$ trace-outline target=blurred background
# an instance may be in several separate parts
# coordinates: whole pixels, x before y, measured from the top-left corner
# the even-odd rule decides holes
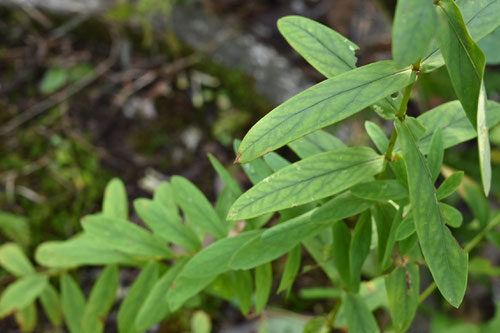
[[[23,219],[29,226],[30,234],[17,236],[33,249],[42,241],[67,238],[79,231],[79,217],[99,210],[105,184],[114,176],[125,182],[130,200],[149,196],[157,184],[175,174],[185,176],[197,185],[213,200],[222,186],[205,155],[213,153],[243,185],[251,186],[242,170],[233,164],[232,140],[242,137],[255,122],[280,103],[324,78],[296,54],[277,31],[276,22],[280,17],[293,14],[309,17],[331,27],[359,45],[358,66],[391,57],[391,24],[395,0],[43,0],[0,0],[0,226],[8,220]],[[329,312],[331,303],[300,293],[302,287],[327,286],[329,280],[318,270],[300,275],[290,296],[273,296],[271,303],[277,310],[267,313],[281,329],[270,332],[295,332],[310,316]],[[458,310],[445,309],[451,316],[471,322],[485,321],[494,315],[499,272],[497,268],[485,279],[481,276],[469,287],[466,306]],[[409,108],[410,115],[416,116],[433,107],[455,98],[446,70],[442,68],[420,79]],[[209,299],[199,303],[213,319],[215,328],[227,332],[253,332],[257,318],[243,318],[236,309],[220,301]],[[374,120],[390,133],[392,125],[368,110],[328,129],[346,143],[353,145],[370,144],[364,130],[364,120]],[[489,61],[485,76],[488,99],[500,100],[500,35],[499,29],[480,43]],[[445,165],[465,171],[474,180],[480,179],[474,141],[446,151]],[[500,177],[500,129],[499,125],[491,132],[493,171],[491,206],[499,209]],[[182,332],[188,314],[180,313],[170,326],[154,328],[159,332]],[[499,250],[492,245],[482,250],[494,265],[500,262]],[[451,199],[469,221],[472,214],[458,196]],[[1,331],[15,331],[15,322],[7,319],[0,323]],[[415,329],[429,328],[430,317],[420,318]],[[297,159],[290,150],[283,149],[279,152],[292,161]],[[125,285],[134,279],[132,272],[123,278]],[[388,314],[380,313],[378,320],[389,322]],[[10,236],[3,230],[0,242]],[[0,277],[0,284],[9,283]]]

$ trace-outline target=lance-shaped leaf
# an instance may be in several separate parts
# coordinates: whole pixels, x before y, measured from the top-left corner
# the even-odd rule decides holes
[[[349,332],[370,333],[379,332],[379,330],[375,319],[373,315],[369,309],[366,302],[360,295],[347,293],[344,297],[342,305],[346,319],[347,325]]]
[[[464,172],[463,171],[459,171],[454,173],[447,178],[445,180],[439,187],[437,191],[437,196],[438,200],[441,200],[451,195],[452,194],[458,189],[462,182],[462,180],[464,176]]]
[[[364,199],[371,200],[382,201],[395,200],[399,200],[404,199],[408,197],[408,191],[404,185],[400,181],[393,179],[386,180],[380,180],[370,181],[356,185],[351,188],[351,193],[356,196]]]
[[[337,269],[342,280],[343,284],[347,289],[351,286],[350,261],[351,232],[351,231],[343,221],[340,221],[332,226],[333,234],[333,240],[331,248],[331,254],[334,264]]]
[[[232,283],[233,283],[237,301],[238,302],[238,306],[243,315],[247,315],[251,308],[252,303],[253,287],[253,279],[250,270],[238,270],[230,272],[232,279]]]
[[[153,232],[167,241],[170,241],[183,247],[188,250],[198,250],[201,246],[200,242],[195,233],[181,222],[183,221],[176,211],[169,210],[155,201],[142,198],[134,201],[134,209],[144,222]]]
[[[483,190],[486,196],[488,196],[490,190],[491,184],[491,158],[489,136],[487,120],[487,107],[486,90],[484,86],[484,80],[481,85],[477,114],[477,124],[478,142],[479,160],[481,180],[483,186]]]
[[[500,0],[484,0],[480,1],[462,0],[458,0],[456,3],[460,10],[463,16],[463,18],[470,35],[475,42],[479,41],[495,30],[500,24]],[[444,65],[444,61],[438,46],[438,43],[433,43],[430,51],[423,59],[421,68],[422,72],[429,72]]]
[[[252,160],[266,153],[274,150],[305,135],[344,119],[385,97],[403,88],[414,81],[415,77],[410,68],[397,69],[391,61],[384,61],[367,65],[344,73],[322,82],[310,88],[290,99],[276,108],[254,125],[244,138],[239,148],[240,161],[244,163]]]
[[[143,228],[124,220],[99,215],[88,216],[83,219],[82,224],[85,233],[98,241],[106,244],[110,247],[120,252],[139,258],[152,258],[154,259],[169,258],[173,256],[172,252],[165,242],[158,236],[151,234]]]
[[[437,8],[438,13],[442,20],[442,24],[438,37],[441,51],[451,78],[451,82],[468,118],[475,128],[477,127],[477,117],[480,91],[485,67],[485,57],[482,51],[473,41],[468,32],[464,21],[460,11],[454,1],[450,0],[443,0],[438,3]]]
[[[445,149],[477,137],[477,133],[468,120],[459,101],[453,101],[441,105],[419,116],[418,120],[425,126],[426,130],[425,134],[419,139],[419,145],[422,153],[426,154],[429,152],[432,136],[439,127],[442,131],[442,138]],[[500,104],[493,101],[487,101],[487,122],[488,128],[491,128],[500,122]]]
[[[177,263],[172,267],[151,287],[147,293],[141,296],[147,295],[143,301],[141,306],[137,312],[135,322],[135,329],[140,332],[144,332],[152,326],[162,320],[170,311],[167,295],[168,291],[172,288],[172,284],[174,280],[183,267],[185,262],[182,261]]]
[[[394,326],[397,332],[406,332],[412,322],[417,310],[420,286],[418,265],[410,263],[403,267],[396,268],[390,275],[385,278],[385,283],[390,311]]]
[[[385,153],[389,144],[389,139],[388,139],[386,134],[378,125],[373,122],[367,120],[364,124],[365,129],[370,138],[375,145],[377,149],[380,153]]]
[[[427,163],[431,174],[431,178],[434,184],[440,174],[440,170],[443,162],[444,154],[444,146],[442,138],[442,131],[439,127],[434,133],[431,140],[430,148],[429,153],[427,157]]]
[[[167,182],[162,182],[156,189],[154,193],[153,200],[167,210],[172,212],[178,215],[179,211],[175,201],[171,184]]]
[[[354,53],[359,47],[355,44],[333,30],[319,23],[307,18],[298,16],[287,16],[278,20],[278,28],[280,32],[291,46],[315,68],[326,77],[331,77],[355,68],[357,59]]]
[[[326,152],[347,147],[341,140],[323,130],[318,130],[299,139],[291,142],[287,145],[302,159],[303,159],[322,152]]]
[[[268,262],[255,268],[255,303],[255,311],[258,315],[265,307],[269,298],[272,286],[272,265]]]
[[[364,262],[369,254],[370,250],[372,233],[372,224],[370,212],[368,211],[360,215],[355,227],[350,245],[349,256],[350,279],[351,285],[350,290],[353,292],[358,292],[361,279],[361,269]]]
[[[432,0],[400,0],[397,2],[392,33],[392,52],[395,63],[400,67],[411,64],[421,58],[427,50],[434,35],[437,24],[437,17]]]
[[[63,274],[60,278],[61,290],[61,299],[62,309],[66,324],[68,326],[70,333],[78,333],[83,332],[82,327],[82,319],[85,308],[85,298],[78,284],[67,274]]]
[[[439,205],[443,213],[446,222],[450,227],[457,228],[461,226],[463,221],[463,217],[460,211],[455,208],[452,206],[443,203],[439,203]]]
[[[231,191],[233,193],[237,196],[241,195],[243,192],[240,187],[238,183],[224,167],[213,155],[209,153],[208,156],[210,162],[217,173],[220,176],[224,183]]]
[[[432,275],[440,291],[446,300],[455,307],[459,306],[464,296],[467,282],[467,274],[468,256],[460,247],[445,224],[445,218],[439,206],[435,189],[432,182],[430,172],[413,136],[406,123],[396,120],[395,124],[402,149],[408,175],[409,193],[415,227],[424,257],[428,265]]]
[[[263,156],[264,161],[265,161],[270,168],[275,172],[291,164],[291,163],[280,155],[274,152],[272,152]]]
[[[20,310],[15,313],[15,320],[22,332],[33,332],[36,327],[38,318],[38,314],[36,304],[34,301],[27,306]]]
[[[173,176],[171,182],[175,199],[184,212],[188,220],[191,224],[195,225],[204,231],[213,235],[217,238],[222,238],[226,236],[228,232],[228,225],[218,217],[216,212],[208,200],[198,188],[187,179],[179,176]]]
[[[48,282],[47,276],[39,274],[32,274],[23,277],[10,284],[3,292],[0,298],[0,319],[16,311],[23,309],[35,300],[45,288]]]
[[[150,262],[141,272],[130,288],[119,309],[117,319],[119,332],[124,333],[140,333],[140,330],[135,328],[135,320],[137,315],[138,309],[140,309],[145,300],[145,296],[151,291],[158,278],[159,264],[155,262]]]
[[[284,272],[283,273],[282,278],[279,285],[277,293],[279,293],[287,289],[290,290],[297,275],[300,269],[301,260],[302,254],[302,247],[299,245],[292,249],[289,253],[287,259]]]
[[[40,302],[46,315],[50,321],[53,325],[57,326],[61,325],[62,321],[62,312],[61,299],[57,291],[51,284],[47,284],[47,285],[40,295]]]
[[[24,253],[21,247],[15,243],[6,243],[0,247],[0,265],[10,273],[16,276],[22,276],[34,273],[35,271],[34,267]]]
[[[115,265],[109,265],[104,268],[99,277],[96,281],[90,293],[82,318],[82,326],[83,332],[93,333],[102,332],[104,328],[104,321],[115,300],[119,281],[118,273],[118,267]]]
[[[122,181],[117,178],[113,178],[107,185],[105,189],[103,202],[102,207],[103,214],[107,216],[114,217],[126,220],[128,217],[128,202],[126,190],[124,185]]]
[[[101,265],[115,263],[131,263],[135,261],[131,256],[110,247],[108,244],[100,242],[85,234],[80,234],[68,240],[64,241],[53,241],[42,243],[37,249],[35,253],[35,258],[38,263],[46,267],[63,268],[75,267],[85,265]]]
[[[365,147],[355,147],[318,154],[300,161],[280,170],[262,181],[241,196],[234,204],[229,213],[228,218],[232,220],[250,218],[270,212],[292,207],[310,202],[333,195],[342,191],[377,174],[381,171],[383,163],[383,157],[375,153],[372,149]]]

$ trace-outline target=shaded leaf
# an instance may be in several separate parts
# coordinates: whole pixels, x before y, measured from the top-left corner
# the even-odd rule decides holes
[[[60,276],[61,292],[61,299],[62,309],[66,325],[71,333],[76,333],[83,332],[82,325],[82,319],[85,308],[85,298],[81,290],[74,280],[68,274],[64,274]]]
[[[4,235],[8,238],[21,245],[25,247],[30,244],[30,228],[27,219],[21,216],[13,214],[0,211],[0,229]]]
[[[370,181],[363,183],[355,185],[350,189],[351,193],[356,196],[368,200],[382,201],[395,200],[399,200],[404,199],[408,197],[408,191],[406,187],[397,180],[393,179],[386,180],[380,180]]]
[[[224,167],[213,155],[209,153],[208,156],[210,162],[217,173],[221,178],[226,186],[231,190],[231,192],[237,196],[241,195],[243,192],[240,187],[238,183],[229,173]]]
[[[468,255],[462,250],[445,225],[445,219],[438,204],[435,191],[428,168],[414,138],[407,125],[403,122],[396,120],[395,124],[401,144],[408,174],[409,192],[415,226],[424,256],[434,279],[440,291],[446,300],[455,307],[459,306],[463,298],[467,282],[467,271]]]
[[[441,184],[437,190],[437,200],[441,200],[449,196],[454,193],[461,184],[463,179],[464,173],[463,171],[459,171],[452,174],[452,175],[445,179],[443,183]]]
[[[398,267],[389,275],[385,279],[385,283],[390,311],[394,326],[397,332],[405,332],[410,326],[415,316],[418,306],[418,301],[420,289],[419,270],[416,264],[411,263],[403,267]]]
[[[300,269],[301,263],[302,252],[302,248],[300,245],[296,245],[288,254],[288,255],[285,267],[278,289],[277,294],[285,290],[290,290]]]
[[[15,313],[15,319],[22,332],[33,332],[36,327],[37,323],[38,315],[35,302],[32,302],[27,306],[20,310]]]
[[[445,218],[446,224],[447,224],[451,227],[455,228],[459,228],[462,225],[463,219],[461,212],[452,206],[443,203],[439,203],[439,205]]]
[[[250,311],[252,305],[253,285],[253,281],[251,273],[249,270],[238,270],[231,272],[231,274],[235,288],[236,296],[239,308],[243,315],[247,315]]]
[[[413,219],[413,215],[410,213],[401,221],[396,232],[396,240],[400,241],[401,240],[405,239],[412,235],[415,231],[415,227]]]
[[[350,289],[353,292],[358,292],[361,279],[361,268],[370,251],[372,232],[372,224],[370,212],[366,211],[360,215],[353,232],[352,239],[350,243],[349,256],[350,280],[351,284]]]
[[[332,226],[333,234],[333,241],[331,249],[331,253],[333,262],[339,273],[342,279],[343,284],[347,289],[351,285],[350,276],[350,255],[351,237],[351,233],[348,227],[342,220]]]
[[[366,333],[379,332],[376,321],[363,298],[356,294],[349,294],[349,293],[344,296],[343,301],[343,306],[349,331],[353,332]]]
[[[429,0],[398,0],[396,7],[392,32],[392,52],[395,63],[400,67],[414,63],[422,57],[428,49],[430,43],[434,35],[437,24],[437,16],[435,12],[433,1]]]
[[[383,154],[386,152],[389,144],[389,139],[388,139],[386,134],[378,125],[373,122],[369,121],[365,121],[364,126],[367,133],[379,152]]]
[[[57,291],[51,284],[47,284],[45,288],[40,295],[40,301],[45,313],[50,321],[54,326],[60,326],[62,323],[62,311],[61,300],[59,295]]]
[[[270,262],[257,266],[255,269],[255,305],[255,311],[257,314],[261,312],[266,307],[270,294],[272,286],[272,267]]]
[[[346,146],[342,141],[334,136],[323,130],[318,130],[316,131],[287,144],[302,160],[306,158],[319,153],[345,148]]]
[[[139,333],[142,332],[135,327],[135,322],[138,311],[142,306],[148,294],[152,289],[158,279],[159,271],[159,264],[155,262],[150,262],[141,272],[128,291],[127,295],[123,300],[119,309],[117,319],[118,328],[120,333]]]
[[[431,179],[433,183],[436,181],[440,173],[440,170],[443,162],[444,152],[444,147],[442,137],[442,132],[439,127],[434,133],[432,137],[429,152],[427,158],[427,162],[431,176]]]

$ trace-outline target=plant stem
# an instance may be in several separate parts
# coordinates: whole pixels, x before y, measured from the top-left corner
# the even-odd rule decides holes
[[[472,251],[480,242],[487,234],[487,233],[495,227],[500,224],[500,214],[495,217],[495,218],[491,220],[489,224],[482,230],[464,247],[464,251],[468,253]],[[418,302],[421,303],[435,290],[437,286],[435,282],[428,286],[420,296]]]
[[[326,326],[331,329],[333,329],[336,317],[338,313],[342,303],[342,298],[341,296],[330,313],[328,317],[326,322]]]

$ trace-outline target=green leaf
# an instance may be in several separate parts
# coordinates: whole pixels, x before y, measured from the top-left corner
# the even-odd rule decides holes
[[[66,69],[60,68],[50,68],[45,72],[41,82],[40,83],[40,92],[46,95],[52,94],[61,88],[67,83],[68,79],[68,73]]]
[[[331,253],[334,264],[338,271],[342,279],[344,285],[347,289],[351,285],[350,278],[350,254],[349,250],[351,245],[351,233],[348,227],[342,220],[332,226],[333,232],[333,243],[331,249]]]
[[[96,215],[97,216],[88,216],[82,220],[82,226],[86,234],[116,250],[132,256],[135,258],[149,258],[153,259],[170,258],[174,254],[161,238],[130,222],[116,218]]]
[[[224,167],[213,155],[209,153],[208,156],[210,162],[217,173],[221,178],[226,186],[231,190],[231,192],[237,196],[241,195],[243,192],[240,187],[238,183],[229,173]]]
[[[376,123],[369,121],[365,121],[364,126],[367,133],[370,138],[375,145],[378,151],[383,154],[386,152],[389,144],[389,139],[388,139],[386,134]]]
[[[301,241],[309,237],[316,235],[326,228],[332,225],[338,221],[348,217],[356,215],[368,209],[372,204],[372,202],[358,198],[347,192],[332,199],[319,208],[310,211],[302,215],[278,225],[266,230],[262,235],[262,240],[266,243],[272,244],[276,246],[283,245],[297,244]]]
[[[102,271],[99,277],[96,281],[90,293],[82,318],[82,326],[83,332],[93,333],[102,332],[104,328],[104,323],[106,315],[107,315],[114,303],[119,282],[118,278],[118,267],[115,265],[107,265]]]
[[[481,1],[459,0],[456,3],[462,13],[468,31],[475,42],[479,41],[497,28],[500,24],[500,0],[487,0]],[[439,50],[437,43],[433,43],[431,50],[424,58],[422,62],[422,72],[426,72],[431,71],[445,64],[440,51]]]
[[[107,185],[105,189],[103,202],[102,207],[103,214],[106,216],[118,218],[126,220],[128,217],[128,201],[125,186],[121,180],[117,178],[113,178]]]
[[[182,223],[182,219],[176,211],[169,210],[164,206],[160,205],[157,201],[146,199],[138,199],[134,201],[134,208],[138,215],[153,232],[155,234],[170,242],[180,245],[187,250],[196,250],[200,248],[201,244],[198,238],[194,232]]]
[[[24,308],[34,301],[44,289],[48,282],[47,276],[39,274],[32,274],[20,278],[13,283],[9,284],[0,297],[0,318],[4,317]]]
[[[453,101],[441,105],[419,116],[418,119],[427,129],[426,133],[421,137],[419,143],[422,153],[426,154],[429,152],[431,139],[433,134],[438,128],[442,128],[442,136],[444,147],[448,148],[477,137],[477,133],[468,120],[459,101]],[[500,104],[492,101],[488,101],[487,106],[488,110],[487,117],[487,122],[490,129],[500,122]]]
[[[443,203],[439,203],[439,205],[445,218],[446,224],[447,224],[451,227],[455,228],[459,228],[462,225],[463,219],[461,212],[452,206]]]
[[[263,159],[256,159],[248,163],[244,163],[240,165],[250,180],[252,184],[256,184],[273,173],[272,169],[267,165]],[[242,141],[236,140],[234,142],[234,149],[236,153],[240,146],[241,142]]]
[[[392,32],[392,52],[395,63],[400,67],[414,63],[422,57],[428,49],[430,43],[434,35],[437,24],[437,16],[435,12],[433,1],[429,0],[398,0],[396,7]]]
[[[196,311],[191,318],[191,332],[194,333],[210,333],[212,329],[211,321],[210,316],[206,313],[202,311]]]
[[[437,191],[437,200],[441,200],[448,197],[449,196],[454,193],[461,184],[463,179],[464,173],[463,171],[459,171],[454,173],[450,176],[444,180],[444,181],[439,187]]]
[[[270,262],[257,266],[255,269],[255,313],[259,314],[265,308],[270,295],[271,290],[272,286],[272,267]]]
[[[339,149],[346,148],[346,145],[339,139],[334,136],[323,130],[318,130],[294,141],[287,144],[302,160],[313,155],[325,152]]]
[[[239,308],[243,315],[247,315],[250,311],[252,305],[253,285],[253,281],[251,273],[249,270],[238,270],[231,272],[231,274],[235,288],[237,301]]]
[[[477,122],[478,144],[479,157],[480,173],[484,192],[487,197],[490,191],[491,183],[491,158],[489,136],[487,121],[487,115],[486,104],[487,102],[486,91],[483,80],[481,87],[478,106],[477,115]]]
[[[176,287],[170,289],[167,295],[168,306],[171,311],[175,311],[179,309],[186,301],[200,292],[212,283],[215,279],[215,277],[192,278],[180,276],[174,280],[173,285]]]
[[[51,241],[43,243],[36,249],[35,258],[38,263],[46,267],[61,268],[68,268],[86,265],[102,265],[116,263],[133,263],[134,259],[131,256],[111,248],[105,243],[100,242],[85,234],[80,234],[66,241]]]
[[[480,221],[480,225],[484,226],[488,224],[490,217],[490,206],[488,200],[477,184],[473,183],[465,183],[464,186],[465,192],[463,196],[465,201],[470,208],[472,212],[474,217]]]
[[[344,296],[343,303],[344,312],[346,317],[347,325],[349,331],[359,333],[368,333],[379,332],[377,324],[373,315],[365,302],[359,295],[355,294],[349,294],[349,293]]]
[[[47,284],[45,288],[40,295],[40,301],[45,313],[47,317],[54,326],[60,326],[62,323],[62,309],[61,300],[59,295],[57,291],[51,284]]]
[[[438,39],[441,51],[451,78],[451,82],[469,120],[476,129],[477,126],[477,120],[479,96],[484,72],[485,62],[485,57],[480,48],[474,43],[467,30],[461,12],[453,0],[441,0],[437,5],[437,11],[442,20],[441,30],[438,35]]]
[[[404,160],[404,158],[399,154],[397,152],[391,162],[389,164],[394,174],[399,181],[407,188],[408,186],[407,174],[405,165]]]
[[[37,310],[35,301],[26,306],[15,313],[15,319],[22,332],[32,332],[36,328],[38,316]]]
[[[409,190],[415,226],[425,260],[440,291],[446,300],[455,307],[459,306],[463,298],[467,282],[467,273],[468,255],[462,250],[445,225],[445,219],[439,206],[429,170],[413,136],[407,125],[403,122],[396,120],[395,125],[399,136],[408,175]]]
[[[350,289],[353,292],[358,292],[361,279],[361,270],[362,266],[369,254],[372,238],[372,224],[370,212],[366,211],[360,215],[353,232],[352,239],[350,243],[349,256],[350,280],[351,284]]]
[[[475,257],[470,261],[469,266],[469,273],[472,274],[481,275],[485,275],[489,276],[496,277],[500,276],[500,267],[497,267],[493,266],[491,262],[487,259],[480,257]]]
[[[414,81],[415,77],[410,68],[398,70],[390,60],[371,64],[355,69],[326,80],[306,90],[277,107],[254,125],[244,138],[239,148],[240,157],[239,161],[243,163],[250,161],[266,153],[274,150],[305,135],[342,120],[385,97],[401,89]]]
[[[177,215],[179,214],[179,211],[175,201],[171,184],[167,182],[161,182],[156,189],[154,193],[153,200],[157,203],[161,205],[164,209]]]
[[[415,231],[415,225],[413,220],[413,216],[410,212],[400,223],[396,232],[396,240],[399,241],[403,240],[407,238],[412,235]]]
[[[496,65],[500,64],[500,55],[497,51],[500,47],[500,29],[498,28],[488,35],[479,42],[478,45],[481,48],[485,55],[487,65]]]
[[[307,299],[307,300],[326,299],[333,299],[340,298],[342,294],[342,290],[338,288],[318,287],[311,287],[307,288],[304,288],[300,290],[299,294],[300,298]]]
[[[433,183],[436,181],[440,173],[441,167],[443,162],[444,152],[444,147],[442,137],[442,132],[439,127],[434,133],[431,140],[430,148],[427,159],[427,163],[431,174],[431,178]]]
[[[290,290],[300,269],[301,263],[302,251],[302,247],[299,245],[297,245],[289,252],[286,263],[285,267],[278,289],[277,294],[285,290]]]
[[[377,238],[377,243],[378,247],[377,252],[377,268],[378,272],[382,272],[384,268],[382,264],[388,244],[389,238],[391,232],[392,222],[394,221],[396,214],[396,210],[392,204],[388,203],[376,203],[372,208],[372,215],[374,219],[376,224]]]
[[[404,207],[401,205],[396,213],[393,218],[387,239],[384,252],[381,263],[381,270],[384,271],[388,268],[390,264],[390,260],[396,240],[397,231],[403,219],[403,213]]]
[[[29,260],[24,253],[21,247],[15,243],[6,243],[0,247],[0,265],[6,270],[10,273],[18,277],[35,273],[35,269]]]
[[[126,296],[122,302],[117,317],[118,327],[119,333],[140,333],[141,331],[135,328],[135,322],[138,311],[144,303],[146,297],[155,284],[158,279],[159,271],[159,264],[155,262],[151,262],[146,266],[145,266],[128,291]]]
[[[78,333],[83,332],[82,325],[82,319],[85,308],[85,298],[81,290],[74,280],[68,274],[64,274],[60,276],[61,292],[61,299],[62,309],[65,321],[68,328],[71,333]]]
[[[244,194],[234,203],[228,216],[232,220],[251,218],[266,213],[307,203],[333,195],[375,175],[381,171],[383,164],[383,157],[377,154],[371,149],[367,147],[355,147],[318,154],[295,163],[277,172],[256,185]],[[324,187],[323,184],[330,184]]]
[[[228,224],[221,220],[210,203],[200,190],[187,179],[179,176],[173,176],[171,182],[175,199],[179,206],[180,206],[189,222],[203,230],[203,231],[211,234],[217,238],[222,238],[226,236],[228,232]]]
[[[259,237],[262,233],[262,231],[256,230],[241,233],[237,236],[226,238],[216,241],[193,256],[185,266],[180,276],[187,277],[214,277],[228,270],[233,255],[245,244],[250,241]]]
[[[420,289],[419,270],[416,264],[410,263],[403,267],[396,268],[390,275],[385,278],[385,283],[390,312],[396,332],[406,332],[410,326],[415,316],[418,306],[418,301]]]
[[[369,200],[380,201],[399,200],[404,199],[408,197],[408,191],[403,184],[397,180],[393,179],[386,180],[380,180],[370,181],[363,183],[355,185],[351,188],[351,193],[356,196],[363,199]]]
[[[278,29],[292,47],[310,63],[315,68],[320,72],[327,77],[331,77],[355,68],[357,59],[354,53],[359,47],[344,37],[333,30],[319,23],[307,18],[298,16],[287,16],[278,20]]]
[[[278,154],[274,152],[272,152],[263,156],[264,161],[265,161],[270,168],[275,172],[291,164],[290,162]]]
[[[167,294],[173,285],[173,281],[184,266],[184,262],[179,262],[172,267],[159,279],[154,284],[154,286],[144,293],[142,297],[146,296],[139,309],[140,310],[135,309],[137,313],[135,321],[135,329],[140,332],[145,331],[155,324],[161,321],[170,311]]]
[[[30,228],[27,219],[21,216],[16,215],[0,211],[0,229],[5,236],[10,239],[24,247],[28,246],[30,243]]]

